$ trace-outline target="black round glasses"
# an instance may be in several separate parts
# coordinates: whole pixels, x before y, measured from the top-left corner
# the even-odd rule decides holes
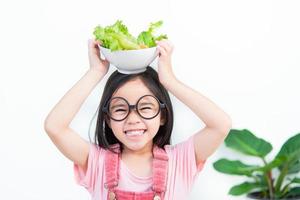
[[[132,109],[136,110],[139,115],[140,116],[145,119],[152,119],[156,117],[159,113],[162,108],[166,108],[166,107],[165,103],[160,102],[160,100],[154,96],[152,95],[145,95],[141,97],[140,97],[136,104],[134,105],[130,105],[128,101],[125,98],[121,97],[115,97],[111,98],[103,108],[102,111],[106,113],[110,118],[116,121],[121,121],[127,118],[130,113]]]

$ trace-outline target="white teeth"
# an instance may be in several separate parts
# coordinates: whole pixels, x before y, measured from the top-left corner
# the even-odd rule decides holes
[[[145,131],[146,130],[142,130],[140,131],[128,131],[127,130],[126,135],[132,136],[137,135],[142,135]]]

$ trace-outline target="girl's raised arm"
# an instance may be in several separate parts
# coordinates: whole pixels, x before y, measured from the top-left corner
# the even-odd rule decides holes
[[[209,99],[195,90],[189,87],[174,77],[174,79],[169,79],[169,82],[165,86],[168,90],[182,102],[186,105],[204,122],[206,126],[202,129],[195,133],[194,141],[194,145],[196,160],[198,164],[202,162],[212,155],[216,150],[223,142],[229,132],[231,128],[231,118],[225,112]]]
[[[82,78],[70,89],[54,107],[48,115],[44,122],[44,128],[46,132],[52,141],[63,154],[72,161],[77,164],[85,168],[86,166],[89,150],[89,143],[81,137],[73,130],[69,126],[71,122],[88,96],[97,84],[100,82],[107,72],[109,67],[109,63],[107,61],[100,58],[100,54],[97,41],[89,40],[88,48],[90,68]]]
[[[158,72],[160,81],[165,87],[169,91],[177,98],[187,106],[204,122],[206,126],[201,130],[194,134],[194,144],[195,154],[197,165],[205,160],[216,151],[216,150],[222,143],[231,129],[231,118],[225,112],[209,99],[195,90],[189,87],[177,79],[174,74],[172,68],[171,59],[171,55],[174,47],[168,40],[165,40],[157,42],[158,46],[159,55],[158,66]]]

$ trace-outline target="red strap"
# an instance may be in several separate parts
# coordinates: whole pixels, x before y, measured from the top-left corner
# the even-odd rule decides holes
[[[118,152],[116,153],[114,153],[109,150],[107,150],[107,153],[105,157],[105,167],[106,181],[104,185],[107,189],[112,189],[118,185],[119,175],[119,165],[120,147],[118,143],[113,145],[112,144],[111,148],[114,152]]]
[[[167,183],[168,167],[168,157],[164,149],[154,146],[153,151],[154,158],[153,161],[153,185],[152,187],[153,191],[159,194],[165,192]]]

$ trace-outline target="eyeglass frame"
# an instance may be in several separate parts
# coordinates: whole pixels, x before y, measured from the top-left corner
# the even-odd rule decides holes
[[[126,119],[129,115],[130,114],[132,109],[134,109],[138,114],[138,115],[144,119],[149,120],[155,118],[161,111],[161,109],[166,108],[166,104],[163,102],[162,102],[156,97],[152,95],[147,94],[140,97],[135,105],[130,105],[128,101],[125,98],[121,97],[114,97],[109,100],[108,101],[102,109],[102,111],[108,115],[110,119],[114,120],[115,121],[122,121]],[[156,99],[159,104],[159,110],[156,115],[150,118],[146,118],[142,116],[139,112],[137,108],[137,106],[140,100],[146,96],[150,96]],[[127,103],[129,110],[127,114],[123,119],[119,120],[112,118],[109,113],[108,108],[109,105],[112,100],[118,98],[120,98],[124,100]]]

